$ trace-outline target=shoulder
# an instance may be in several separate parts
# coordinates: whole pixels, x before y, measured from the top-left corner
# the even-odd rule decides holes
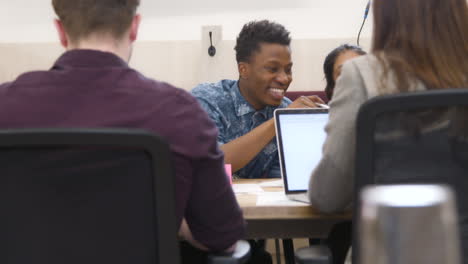
[[[370,54],[358,57],[349,61],[344,64],[340,78],[342,77],[348,83],[359,84],[358,86],[363,88],[366,94],[370,97],[377,96],[379,93],[379,89],[380,81],[382,77],[384,68],[381,61],[373,54]]]
[[[198,92],[206,90],[230,90],[230,88],[238,81],[226,79],[224,79],[217,82],[210,83],[208,82],[198,84],[197,86],[192,89],[192,92]]]
[[[11,84],[11,82],[7,82],[5,83],[0,83],[0,92],[2,92],[6,90]]]
[[[151,97],[151,99],[156,99],[155,103],[160,103],[165,100],[169,99],[173,102],[180,102],[181,104],[185,104],[196,103],[195,97],[191,96],[189,92],[185,90],[166,82],[148,78],[136,71],[133,72],[137,75],[129,79],[133,82],[133,86],[140,87],[144,91],[146,96]]]
[[[196,98],[186,91],[164,82],[147,79],[145,85],[152,91],[148,93],[148,98],[145,98],[149,116],[157,116],[151,124],[153,126],[163,131],[163,135],[168,138],[171,143],[173,150],[179,153],[183,153],[190,156],[202,156],[209,151],[211,144],[215,144],[218,132],[214,124],[205,111],[198,102]]]
[[[12,84],[11,82],[7,82],[7,83],[0,84],[0,96],[4,97],[8,92]]]
[[[50,77],[50,71],[40,70],[36,70],[38,71],[32,71],[24,72],[18,75],[15,79],[10,82],[5,82],[7,83],[0,84],[0,88],[3,89],[7,89],[14,86],[21,85],[27,85],[34,84],[34,85],[45,80],[45,81],[49,81]]]
[[[42,84],[47,84],[51,82],[54,78],[50,76],[50,71],[31,71],[25,72],[17,76],[14,80],[1,84],[0,85],[0,92],[3,97],[6,94],[14,94],[14,93],[18,94],[18,87],[35,92],[38,90],[38,86]]]
[[[205,82],[207,83],[201,83],[194,87],[191,92],[193,95],[202,96],[206,95],[207,93],[211,95],[211,94],[215,94],[215,92],[223,89],[222,81],[220,81],[215,83],[211,83]]]
[[[192,95],[199,99],[211,101],[212,100],[225,100],[230,96],[225,96],[230,93],[232,86],[237,82],[233,80],[222,80],[215,83],[202,83],[198,85],[191,91]]]
[[[351,64],[364,71],[366,71],[380,66],[381,63],[379,59],[373,54],[365,54],[367,55],[360,56],[352,59],[348,61],[349,63],[347,64]]]
[[[153,119],[160,123],[169,122],[166,124],[172,124],[167,127],[177,127],[173,121],[177,119],[180,124],[190,125],[194,125],[190,120],[196,119],[205,113],[195,98],[187,91],[177,87],[169,83],[145,77],[137,72],[134,73],[138,74],[126,79],[126,82],[132,82],[132,85],[120,83],[127,88],[121,90],[126,93],[127,100],[138,104],[137,108],[148,115],[149,119]]]
[[[191,93],[198,101],[205,110],[210,113],[215,112],[226,112],[226,109],[234,109],[235,97],[232,90],[237,81],[232,80],[222,80],[216,83],[203,83],[195,87],[191,92]]]
[[[351,71],[358,74],[360,76],[367,78],[375,75],[376,72],[380,72],[382,68],[381,63],[377,57],[375,55],[371,54],[366,54],[368,55],[361,56],[350,60],[344,63],[343,67],[343,71]]]

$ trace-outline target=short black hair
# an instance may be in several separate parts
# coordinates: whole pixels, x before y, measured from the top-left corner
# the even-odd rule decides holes
[[[339,55],[346,51],[352,51],[360,55],[365,55],[366,53],[361,47],[353,45],[347,44],[343,44],[332,50],[327,56],[324,62],[323,67],[324,72],[327,85],[326,84],[325,92],[328,99],[330,100],[332,99],[333,91],[335,87],[335,82],[333,77],[334,71],[334,66],[337,59]]]
[[[260,50],[260,44],[263,43],[279,44],[282,45],[289,46],[291,41],[290,32],[286,30],[284,26],[280,24],[266,20],[262,20],[260,21],[252,21],[244,25],[242,29],[237,38],[237,42],[235,48],[236,54],[236,58],[237,62],[248,62],[251,57],[253,53]]]

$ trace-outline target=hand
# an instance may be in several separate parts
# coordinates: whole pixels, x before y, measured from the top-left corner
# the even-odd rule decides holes
[[[288,106],[288,108],[316,108],[320,107],[316,104],[318,103],[321,104],[325,104],[318,96],[312,95],[314,96],[301,96]]]

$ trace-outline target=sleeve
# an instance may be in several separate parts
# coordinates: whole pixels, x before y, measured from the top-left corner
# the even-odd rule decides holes
[[[197,95],[198,94],[193,95],[197,98],[198,102],[208,115],[210,118],[215,124],[218,129],[219,132],[217,137],[217,141],[219,145],[226,144],[227,142],[225,135],[225,130],[226,132],[224,121],[223,123],[222,113],[219,108],[218,108],[212,104],[206,99]]]
[[[185,210],[185,217],[195,239],[214,251],[221,251],[231,246],[238,240],[244,236],[245,228],[245,223],[243,219],[242,213],[225,172],[224,163],[224,156],[219,148],[216,140],[217,136],[217,130],[212,121],[204,111],[196,104],[194,99],[194,106],[192,110],[193,121],[191,127],[186,128],[186,131],[191,131],[191,137],[197,141],[197,156],[191,160],[192,170],[192,175],[190,193]]]
[[[329,213],[334,212],[343,211],[352,203],[352,199],[355,155],[355,124],[359,108],[367,98],[367,95],[363,80],[357,67],[351,62],[344,64],[343,70],[337,82],[333,99],[330,104],[330,108],[329,121],[325,129],[327,135],[326,140],[323,146],[323,154],[322,159],[312,173],[309,185],[309,197],[312,205],[321,211]]]
[[[285,108],[289,106],[292,102],[289,98],[285,97],[284,97],[282,105],[282,108]]]

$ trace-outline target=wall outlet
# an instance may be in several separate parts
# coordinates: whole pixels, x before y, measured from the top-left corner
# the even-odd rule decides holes
[[[202,43],[203,45],[207,50],[209,46],[210,48],[210,39],[209,32],[212,32],[212,42],[213,46],[217,47],[220,43],[222,40],[222,26],[220,25],[205,25],[207,26],[202,26],[201,35],[202,33]]]

